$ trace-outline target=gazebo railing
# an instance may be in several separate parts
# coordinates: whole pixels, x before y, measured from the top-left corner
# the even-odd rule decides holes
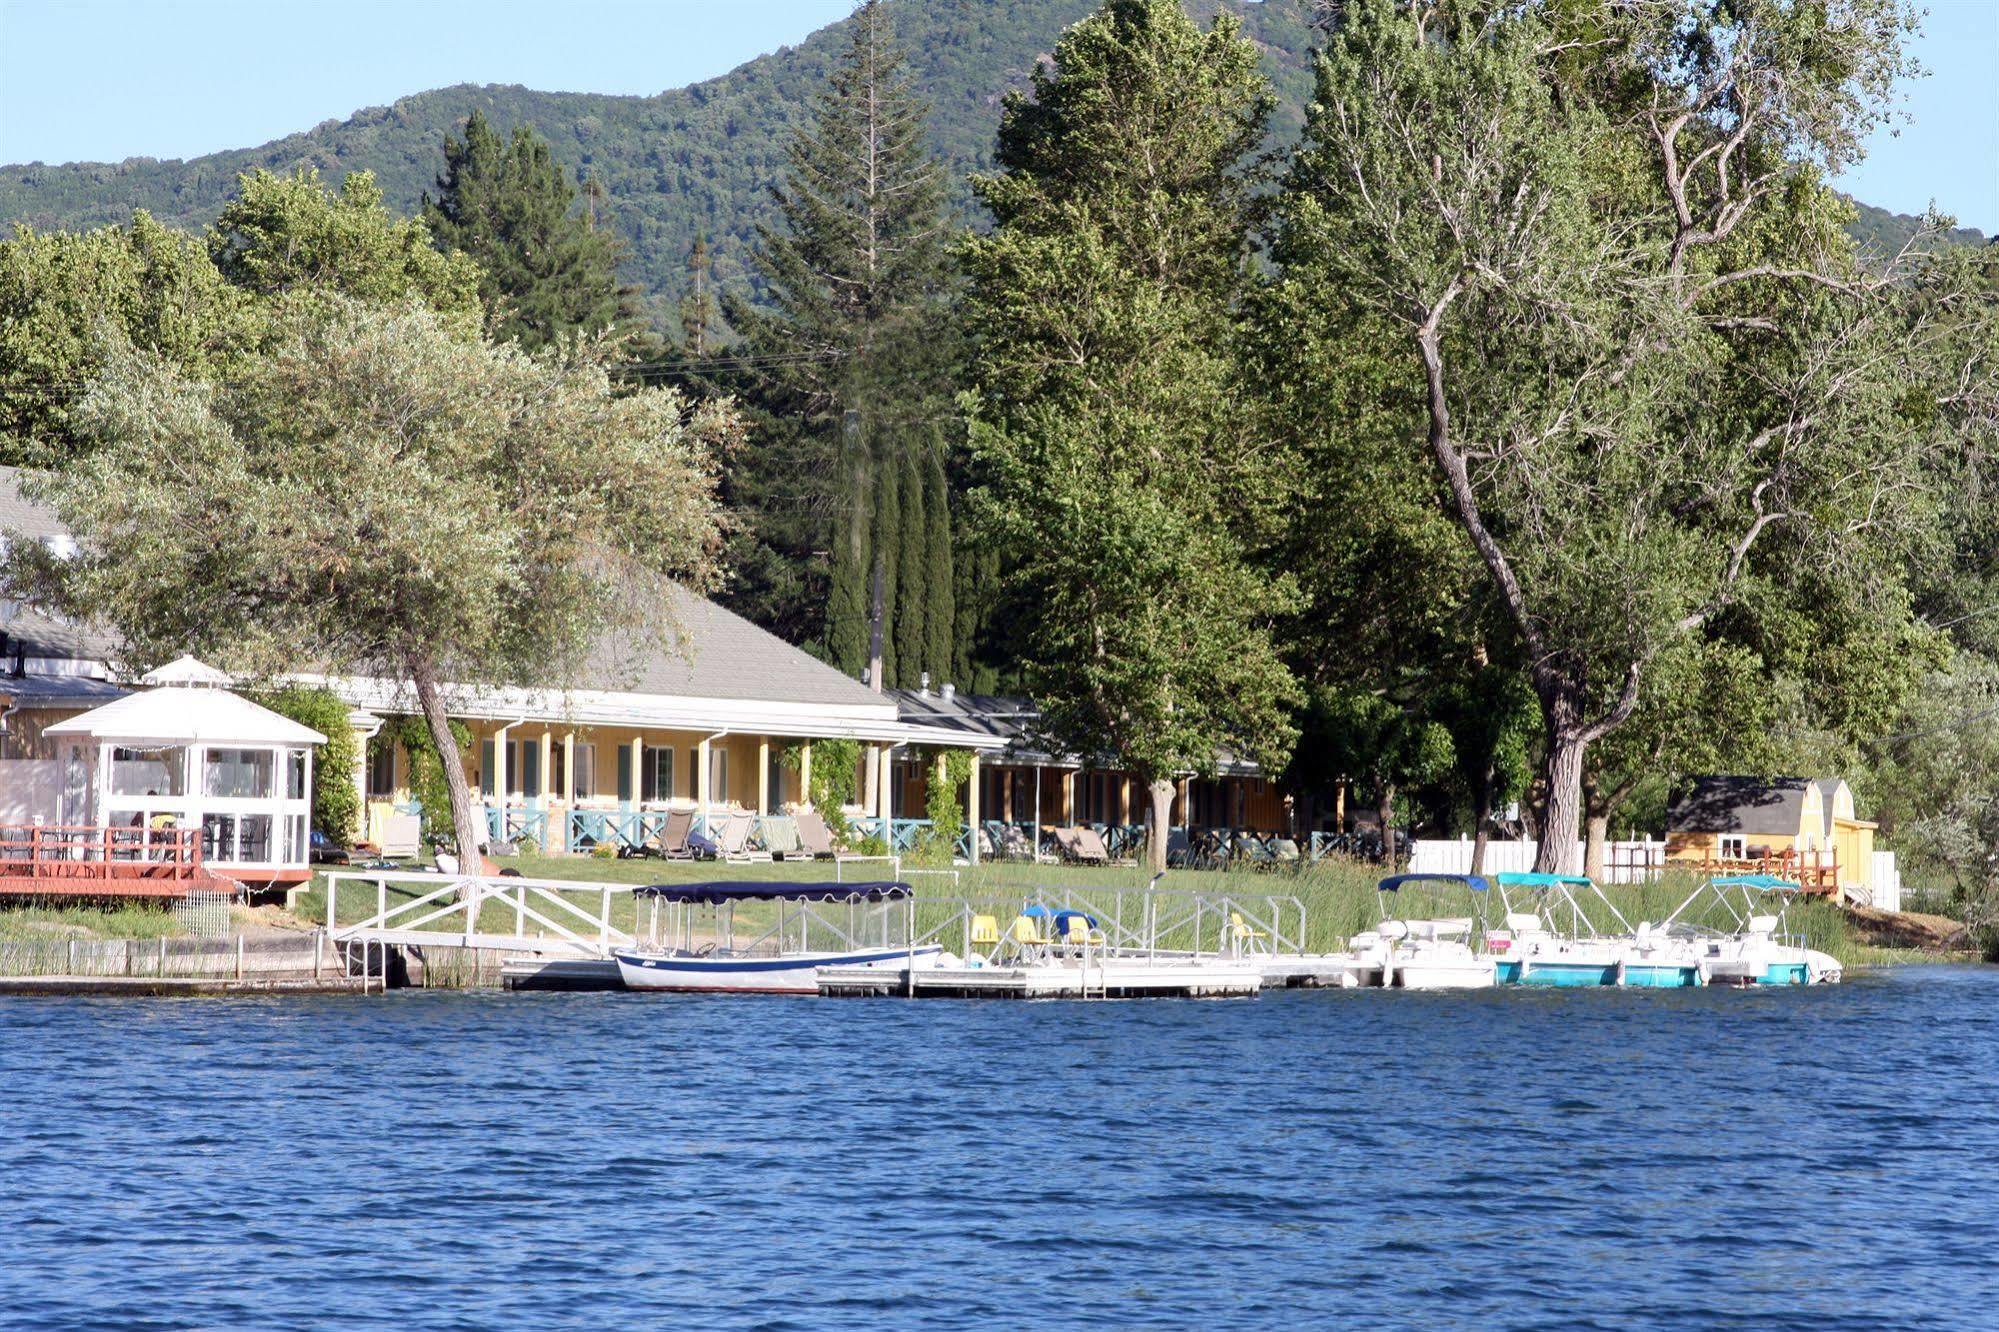
[[[58,825],[0,826],[0,877],[64,880],[102,880],[141,879],[191,883],[201,877],[201,839],[199,829]]]

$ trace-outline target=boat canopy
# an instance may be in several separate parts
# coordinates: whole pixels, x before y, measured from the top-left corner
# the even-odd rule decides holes
[[[750,900],[780,900],[829,902],[901,900],[911,895],[910,885],[897,881],[843,882],[723,881],[679,884],[655,884],[635,889],[636,895],[674,902],[716,905]]]
[[[1503,886],[1544,888],[1555,887],[1588,888],[1594,885],[1587,876],[1580,876],[1525,872],[1515,873],[1495,874],[1495,881]]]
[[[1460,884],[1476,891],[1486,891],[1491,886],[1485,876],[1464,874],[1434,873],[1409,873],[1382,879],[1377,885],[1377,892],[1394,892],[1406,884],[1418,882],[1442,882]]]
[[[1749,874],[1722,877],[1711,880],[1711,886],[1717,888],[1738,887],[1769,891],[1803,892],[1802,884],[1767,874]]]

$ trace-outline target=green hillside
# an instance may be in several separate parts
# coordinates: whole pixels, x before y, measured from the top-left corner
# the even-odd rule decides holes
[[[315,166],[333,180],[357,168],[374,171],[392,207],[412,212],[442,165],[441,142],[477,107],[504,133],[526,121],[551,141],[557,159],[574,173],[593,177],[604,193],[598,216],[627,242],[626,276],[650,296],[655,317],[665,324],[683,289],[689,245],[698,232],[712,237],[720,282],[748,284],[746,254],[757,224],[771,218],[768,188],[781,168],[783,146],[843,42],[839,23],[711,80],[651,97],[540,92],[515,86],[458,86],[421,93],[263,145],[184,161],[134,158],[118,164],[14,165],[0,167],[0,223],[75,229],[124,220],[137,207],[172,225],[197,229],[217,215],[241,171]],[[983,168],[990,153],[1002,94],[1020,85],[1063,28],[1094,9],[1098,0],[894,0],[898,34],[931,102],[936,148],[956,175]],[[1241,15],[1284,101],[1275,124],[1280,136],[1295,133],[1310,84],[1305,0],[1187,0],[1200,18],[1225,4]],[[1915,221],[1868,209],[1868,234],[1882,245]]]

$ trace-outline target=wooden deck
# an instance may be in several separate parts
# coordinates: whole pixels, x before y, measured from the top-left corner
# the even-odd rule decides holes
[[[193,891],[226,891],[234,886],[202,866],[199,830],[60,826],[30,827],[0,827],[0,896],[99,898],[183,898]]]

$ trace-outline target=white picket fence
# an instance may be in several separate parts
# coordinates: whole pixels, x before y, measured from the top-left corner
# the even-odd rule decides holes
[[[1665,864],[1665,841],[1648,839],[1606,842],[1604,883],[1632,883],[1649,877]],[[1469,837],[1452,840],[1418,840],[1413,843],[1410,871],[1417,873],[1467,874],[1471,869],[1473,844]],[[1872,864],[1870,904],[1885,911],[1901,910],[1901,880],[1893,851],[1874,851]],[[1533,840],[1492,840],[1487,846],[1484,867],[1486,873],[1525,872],[1533,868],[1539,845]],[[1577,842],[1576,863],[1583,861],[1583,847]]]

